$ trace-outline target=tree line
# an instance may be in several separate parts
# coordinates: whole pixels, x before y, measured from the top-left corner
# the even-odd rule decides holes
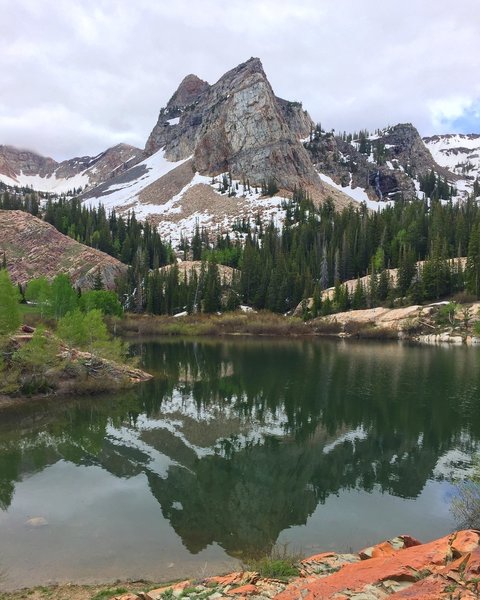
[[[107,213],[103,207],[88,208],[76,200],[47,201],[43,216],[61,231],[120,258],[130,266],[128,273],[118,283],[118,290],[123,306],[129,310],[168,314],[184,310],[213,312],[237,307],[240,303],[281,313],[294,309],[304,298],[316,297],[319,311],[338,310],[342,308],[372,306],[383,303],[391,304],[399,298],[404,302],[421,302],[464,291],[476,297],[480,297],[480,209],[473,197],[459,204],[434,198],[409,202],[401,200],[379,212],[368,211],[365,205],[350,206],[338,212],[330,199],[316,207],[306,193],[299,188],[284,206],[286,218],[281,230],[272,225],[263,227],[260,219],[243,220],[235,232],[214,236],[197,227],[191,239],[183,238],[177,251],[180,257],[203,261],[200,269],[185,275],[181,265],[158,271],[158,267],[174,262],[174,252],[149,223],[139,223],[132,211],[125,217]],[[370,275],[369,290],[359,284],[356,295],[348,292],[341,282]],[[221,282],[218,271],[218,264],[234,268],[233,282]],[[335,299],[320,308],[322,290],[336,286]],[[398,281],[394,284],[387,275],[387,269],[399,268]],[[460,257],[467,257],[465,266],[457,261]],[[416,266],[418,261],[426,261],[421,267]]]

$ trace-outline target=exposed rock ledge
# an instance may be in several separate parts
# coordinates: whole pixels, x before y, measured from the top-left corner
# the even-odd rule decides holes
[[[389,337],[406,338],[427,344],[441,344],[448,343],[456,345],[464,344],[473,345],[480,343],[480,338],[472,334],[472,326],[479,318],[480,302],[469,305],[469,320],[467,328],[462,322],[458,321],[453,325],[439,325],[437,321],[438,312],[442,306],[449,302],[438,302],[426,306],[418,305],[396,308],[389,308],[379,307],[368,309],[347,311],[316,318],[309,322],[313,330],[322,333],[322,328],[331,327],[330,333],[336,333],[343,337],[355,336],[377,338]]]
[[[124,594],[115,598],[123,600],[157,600],[169,598],[202,598],[214,600],[231,599],[244,600],[248,599],[305,600],[333,598],[339,600],[355,599],[360,600],[376,600],[387,597],[397,600],[408,599],[436,600],[441,599],[473,599],[479,597],[480,549],[480,536],[478,531],[467,530],[457,532],[431,542],[423,544],[409,536],[401,536],[361,551],[357,554],[338,554],[331,552],[321,553],[300,562],[300,576],[286,582],[278,580],[261,578],[256,572],[236,572],[223,577],[211,577],[201,581],[187,581],[145,592]]]

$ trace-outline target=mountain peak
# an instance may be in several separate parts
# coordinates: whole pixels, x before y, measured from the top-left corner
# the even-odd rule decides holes
[[[177,108],[182,108],[194,104],[204,92],[210,88],[210,85],[205,81],[193,74],[188,74],[181,82],[178,88],[167,104],[167,109],[171,110]]]
[[[322,187],[305,150],[299,140],[306,137],[314,124],[300,104],[277,99],[272,89],[259,58],[253,57],[224,74],[216,83],[211,86],[194,75],[187,75],[165,108],[161,109],[158,121],[146,143],[145,152],[148,157],[163,148],[167,159],[173,161],[179,161],[193,155],[193,163],[196,170],[203,175],[214,176],[228,171],[236,178],[260,185],[273,178],[279,187],[290,189],[300,185]]]

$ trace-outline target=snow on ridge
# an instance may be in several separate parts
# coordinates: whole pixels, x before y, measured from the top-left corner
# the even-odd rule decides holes
[[[448,135],[441,136],[441,135],[423,139],[424,143],[429,147],[434,147],[443,149],[459,147],[470,149],[478,149],[480,146],[480,134],[475,134],[471,135],[467,134],[446,134]]]
[[[282,228],[285,215],[283,204],[287,199],[283,197],[262,197],[259,192],[248,191],[239,181],[233,180],[231,186],[237,190],[235,197],[241,199],[245,206],[247,214],[239,214],[234,217],[225,215],[221,221],[214,223],[215,216],[207,211],[203,212],[197,211],[175,222],[168,220],[161,221],[158,225],[158,230],[162,237],[169,239],[174,246],[179,243],[182,237],[188,237],[192,235],[197,225],[201,228],[207,228],[213,225],[226,229],[231,228],[236,218],[249,217],[254,218],[256,212],[261,211],[263,222],[272,221],[277,228]],[[168,215],[181,213],[181,206],[174,206],[180,202],[189,188],[199,184],[207,185],[227,203],[230,199],[226,193],[222,193],[217,189],[218,181],[222,181],[222,174],[216,178],[216,182],[212,183],[212,178],[196,173],[191,182],[184,187],[180,193],[161,206],[149,204],[140,204],[134,207],[137,216],[137,210],[140,219],[152,214],[161,214]]]
[[[15,186],[19,186],[20,184],[18,180],[10,177],[1,173],[0,174],[0,182],[5,183],[6,185],[14,187]]]
[[[146,167],[146,172],[142,176],[129,182],[118,184],[113,184],[107,188],[102,196],[94,196],[87,199],[86,204],[91,207],[102,205],[108,210],[123,206],[138,203],[139,195],[143,189],[161,177],[165,175],[191,158],[191,156],[183,160],[175,162],[168,161],[165,157],[165,153],[162,149],[138,164],[132,168]],[[137,211],[136,205],[134,210]]]
[[[277,227],[282,227],[285,216],[285,211],[282,206],[286,199],[282,197],[261,197],[260,191],[255,192],[235,179],[229,183],[236,193],[235,199],[242,201],[244,211],[233,217],[215,215],[207,210],[201,212],[197,211],[182,218],[183,209],[181,201],[189,189],[200,184],[208,185],[213,191],[227,203],[231,200],[226,193],[220,191],[224,177],[228,177],[228,173],[218,175],[215,179],[195,173],[190,181],[174,196],[162,204],[149,203],[140,201],[140,194],[149,185],[190,159],[191,157],[175,162],[168,161],[162,149],[137,165],[133,168],[145,167],[145,172],[136,179],[120,184],[111,184],[101,195],[88,198],[85,203],[91,207],[103,205],[107,211],[114,209],[133,209],[138,220],[144,220],[151,216],[164,217],[158,224],[157,228],[161,236],[170,240],[173,245],[178,244],[183,236],[191,236],[197,225],[201,227],[230,228],[237,218],[247,217],[254,218],[257,211],[261,212],[263,221],[272,220]],[[172,215],[179,215],[175,220],[168,219]]]

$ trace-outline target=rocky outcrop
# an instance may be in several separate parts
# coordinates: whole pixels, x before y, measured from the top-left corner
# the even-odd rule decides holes
[[[432,170],[436,171],[439,175],[451,178],[452,173],[435,162],[431,154],[425,145],[416,128],[410,123],[396,125],[389,128],[382,133],[381,138],[381,143],[385,145],[387,152],[387,156],[392,160],[396,160],[405,168],[409,167],[415,173],[417,177],[426,174]]]
[[[182,81],[178,88],[169,101],[166,108],[170,111],[177,110],[182,110],[196,103],[205,92],[211,87],[206,81],[202,80],[193,74],[188,74]]]
[[[252,58],[224,75],[218,82],[211,86],[191,75],[184,79],[167,106],[160,111],[160,116],[146,144],[145,151],[148,156],[164,147],[168,160],[177,161],[193,155],[195,169],[201,173],[209,176],[229,171],[234,178],[258,184],[273,178],[279,187],[290,189],[297,185],[322,187],[309,158],[299,139],[308,134],[313,124],[307,113],[301,109],[301,105],[276,98],[266,76],[259,58]]]
[[[303,560],[299,564],[300,576],[286,581],[261,577],[257,572],[235,572],[222,577],[210,577],[200,581],[185,581],[144,592],[115,596],[116,600],[160,600],[167,597],[180,597],[187,598],[209,597],[216,600],[236,598],[244,599],[308,600],[334,598],[339,599],[377,600],[388,597],[397,600],[408,599],[436,600],[458,598],[478,599],[478,574],[480,570],[480,538],[478,530],[467,530],[453,533],[437,540],[423,544],[406,534],[353,554],[322,553]]]
[[[0,414],[36,399],[47,393],[54,393],[59,396],[103,393],[107,391],[116,391],[152,379],[152,375],[125,362],[118,362],[102,356],[97,352],[83,351],[66,343],[47,329],[44,334],[56,357],[49,356],[48,365],[37,366],[37,374],[26,364],[19,371],[13,362],[5,360],[3,375],[7,377],[10,383],[9,388],[5,395],[0,394]],[[32,341],[35,332],[34,328],[24,325],[6,341],[7,356],[11,356]],[[46,382],[48,380],[48,392],[44,391],[35,395],[22,396],[22,389],[25,382],[37,375],[43,370]],[[43,517],[34,517],[25,523],[31,527],[39,527],[49,525]]]
[[[92,288],[99,271],[105,289],[114,289],[116,278],[126,273],[128,267],[116,259],[98,250],[86,246],[59,232],[51,225],[25,212],[0,210],[0,255],[5,257],[12,281],[24,286],[29,280],[42,276],[51,279],[61,272],[68,275],[73,285],[83,290]]]
[[[468,311],[468,327],[462,320],[462,316],[458,313],[451,323],[438,318],[440,309],[449,303],[445,301],[426,305],[414,305],[396,308],[390,308],[380,307],[335,313],[324,317],[319,317],[308,322],[309,327],[313,333],[321,333],[337,334],[342,337],[395,338],[407,338],[421,343],[428,344],[479,345],[480,339],[474,333],[473,325],[479,319],[478,314],[480,303],[474,303],[463,308]]]
[[[306,110],[304,110],[300,102],[289,101],[276,97],[275,99],[280,109],[283,116],[294,135],[299,139],[306,139],[310,134],[314,127],[314,124],[310,116]]]

